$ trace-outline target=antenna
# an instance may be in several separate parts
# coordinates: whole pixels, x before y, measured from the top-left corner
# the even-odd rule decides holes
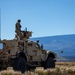
[[[1,39],[1,7],[0,9],[0,41]]]

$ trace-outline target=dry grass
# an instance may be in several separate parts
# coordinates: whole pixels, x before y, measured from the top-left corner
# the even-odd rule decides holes
[[[60,69],[63,68],[68,69],[75,70],[75,62],[56,62],[56,67],[59,67]]]
[[[75,62],[56,62],[56,68],[54,69],[48,69],[44,70],[42,67],[38,67],[33,71],[28,71],[23,74],[21,72],[15,71],[14,72],[13,68],[9,67],[9,68],[6,69],[8,70],[4,70],[0,72],[0,75],[75,75]]]
[[[14,71],[12,67],[8,67],[7,70],[4,70],[0,72],[0,75],[22,75],[22,73],[17,71]]]
[[[56,65],[64,66],[62,65],[67,66],[75,66],[75,62],[56,62]]]

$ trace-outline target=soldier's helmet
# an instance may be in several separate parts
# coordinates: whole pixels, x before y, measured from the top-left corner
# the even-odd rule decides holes
[[[18,18],[18,22],[21,22],[20,18],[19,20]]]

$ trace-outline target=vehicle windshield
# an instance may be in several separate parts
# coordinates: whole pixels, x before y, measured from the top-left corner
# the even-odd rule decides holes
[[[3,45],[4,44],[0,43],[0,49],[3,49]]]

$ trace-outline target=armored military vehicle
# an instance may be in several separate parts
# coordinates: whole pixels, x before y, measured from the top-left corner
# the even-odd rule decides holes
[[[45,69],[50,68],[55,68],[55,63],[56,59],[55,61],[57,54],[56,56],[56,52],[55,54],[54,52],[43,49],[43,45],[41,45],[40,46],[39,41],[34,42],[34,41],[29,40],[29,36],[30,37],[32,36],[32,32],[31,31],[27,31],[27,28],[25,31],[21,31],[21,35],[20,38],[15,37],[14,39],[10,40],[5,40],[7,39],[1,40],[0,41],[1,46],[2,44],[2,49],[0,49],[0,69],[5,69],[10,66],[12,66],[14,69],[15,70],[21,71],[22,73],[26,71],[27,70],[38,67],[44,67]]]

